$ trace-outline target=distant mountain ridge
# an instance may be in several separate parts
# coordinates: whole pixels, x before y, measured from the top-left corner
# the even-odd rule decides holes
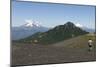
[[[54,28],[49,30],[45,32],[41,32],[43,33],[39,32],[37,33],[32,35],[32,36],[27,37],[27,38],[19,40],[18,42],[23,42],[30,43],[43,44],[50,44],[65,40],[66,39],[67,39],[81,35],[87,34],[88,32],[76,26],[71,22],[68,22],[63,25],[59,25],[55,27]]]
[[[88,32],[93,32],[91,33],[95,32],[95,29],[86,27],[81,24],[77,23],[74,25]]]
[[[93,32],[91,33],[95,32],[95,29],[84,27],[82,29],[88,32]]]

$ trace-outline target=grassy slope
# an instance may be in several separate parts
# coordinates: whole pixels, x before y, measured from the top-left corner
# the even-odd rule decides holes
[[[88,39],[92,39],[94,44],[94,48],[96,43],[94,42],[96,42],[95,35],[93,34],[87,34],[85,35],[79,36],[74,38],[68,39],[70,40],[65,40],[61,42],[54,44],[52,45],[59,46],[65,46],[69,48],[84,48],[88,47],[87,42],[88,44]]]

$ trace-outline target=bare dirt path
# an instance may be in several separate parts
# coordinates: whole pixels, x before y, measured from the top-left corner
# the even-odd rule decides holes
[[[43,64],[58,63],[63,63],[76,62],[91,61],[95,61],[96,59],[96,54],[95,45],[94,47],[92,51],[90,52],[88,51],[87,40],[84,36],[78,36],[80,37],[75,37],[75,38],[63,41],[55,44],[49,45],[45,45],[29,44],[13,43],[12,44],[12,65],[28,65]],[[95,44],[95,42],[93,43]]]

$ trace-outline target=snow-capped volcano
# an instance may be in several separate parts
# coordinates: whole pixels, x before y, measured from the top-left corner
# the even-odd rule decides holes
[[[39,22],[31,20],[25,20],[26,23],[23,25],[21,26],[28,27],[40,27],[41,26]]]
[[[47,28],[41,25],[40,24],[39,22],[31,20],[25,20],[25,24],[22,25],[17,27],[13,27],[12,30],[12,39],[15,40],[21,39],[29,36],[34,34],[38,32],[44,32],[49,30],[49,28]]]

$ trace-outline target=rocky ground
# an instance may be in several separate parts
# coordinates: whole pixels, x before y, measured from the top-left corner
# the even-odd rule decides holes
[[[11,54],[11,62],[13,66],[29,65],[47,64],[56,63],[64,63],[81,62],[96,61],[96,49],[95,38],[94,34],[93,36],[85,35],[83,36],[79,36],[74,38],[68,39],[70,40],[65,40],[61,42],[55,44],[45,45],[37,44],[33,44],[17,43],[13,43],[12,41]],[[89,52],[88,50],[88,46],[87,44],[88,38],[92,38],[94,43],[93,50]]]

